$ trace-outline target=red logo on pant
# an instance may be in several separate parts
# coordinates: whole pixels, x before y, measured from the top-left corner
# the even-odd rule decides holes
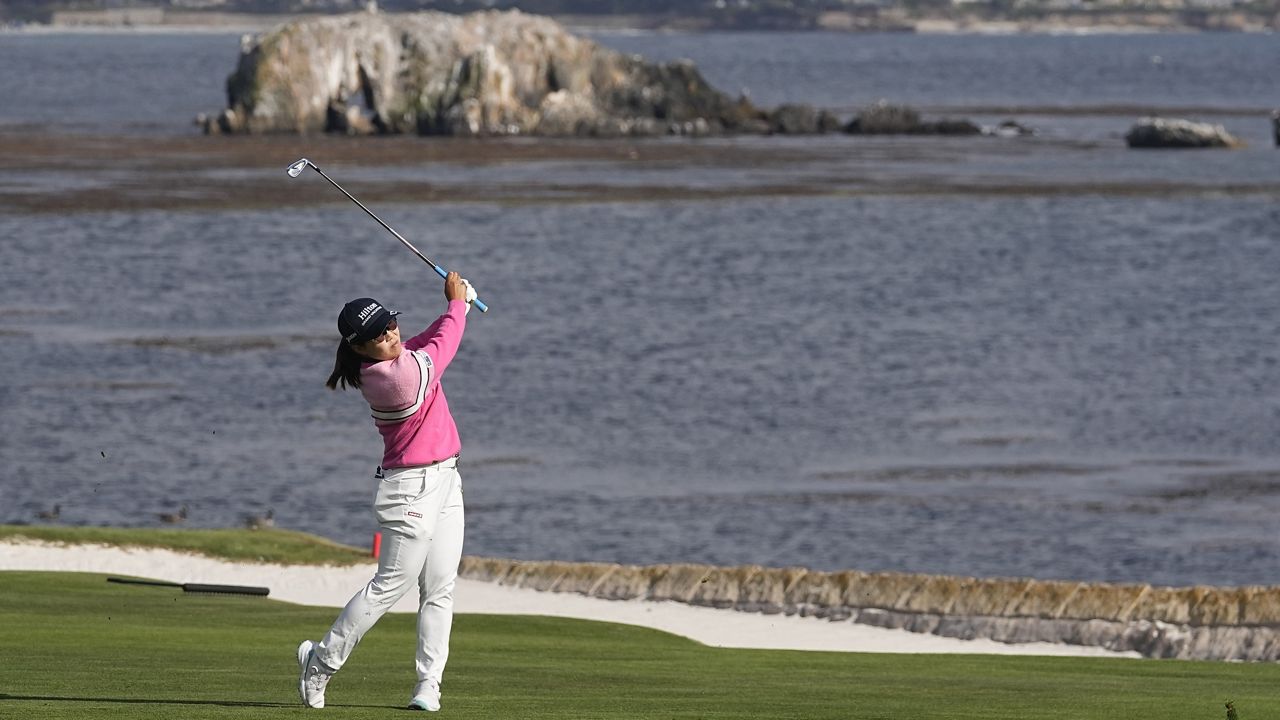
[[[424,516],[423,515],[417,512],[413,511],[406,511],[406,515],[417,518],[421,518]]]

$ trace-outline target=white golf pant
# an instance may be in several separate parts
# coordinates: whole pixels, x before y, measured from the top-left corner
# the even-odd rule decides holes
[[[448,656],[453,612],[453,594],[462,551],[464,531],[463,489],[455,458],[432,465],[383,471],[373,505],[383,535],[378,568],[370,583],[352,597],[316,649],[318,661],[335,671],[341,668],[363,636],[416,582],[420,593],[417,629],[416,671],[418,680],[440,683]]]

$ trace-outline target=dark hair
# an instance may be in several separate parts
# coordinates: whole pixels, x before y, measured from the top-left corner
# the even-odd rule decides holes
[[[334,368],[326,382],[326,386],[332,390],[337,390],[340,383],[343,388],[360,388],[361,384],[360,374],[362,369],[362,364],[371,361],[359,353],[349,344],[344,340],[339,340]]]

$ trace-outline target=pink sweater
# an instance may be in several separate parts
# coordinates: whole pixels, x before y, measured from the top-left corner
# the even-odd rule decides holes
[[[440,382],[441,376],[457,352],[465,327],[466,302],[455,300],[449,302],[448,310],[422,332],[403,343],[403,352],[396,359],[363,365],[361,376],[361,392],[370,406],[375,423],[384,441],[383,469],[431,464],[459,454],[461,446],[459,436]]]

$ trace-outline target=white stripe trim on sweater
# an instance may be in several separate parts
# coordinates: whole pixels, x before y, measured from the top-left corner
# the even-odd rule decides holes
[[[420,371],[420,382],[415,401],[410,407],[401,410],[389,411],[383,411],[371,408],[372,417],[376,420],[387,422],[400,422],[406,420],[420,410],[424,402],[427,388],[430,380],[430,374],[433,364],[430,358],[424,351],[409,351],[412,358],[418,363]]]

